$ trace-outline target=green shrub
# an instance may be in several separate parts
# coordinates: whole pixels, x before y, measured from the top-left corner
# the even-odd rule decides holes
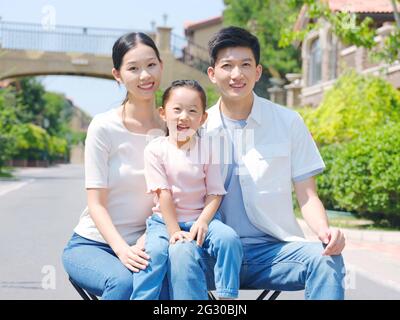
[[[47,150],[49,158],[49,160],[53,161],[59,159],[63,159],[67,156],[68,152],[68,144],[67,140],[56,136],[50,136],[49,139],[48,150]]]
[[[327,167],[324,173],[317,177],[318,192],[326,208],[331,209],[351,211],[363,217],[374,220],[378,224],[400,226],[400,93],[388,82],[380,78],[369,75],[360,75],[353,71],[349,71],[339,78],[332,89],[326,93],[320,106],[316,109],[306,108],[299,109],[320,149],[323,158]]]
[[[341,209],[335,200],[333,193],[333,175],[331,174],[332,170],[332,167],[335,162],[339,152],[340,152],[340,144],[332,144],[332,145],[321,147],[320,151],[326,166],[325,170],[322,174],[318,175],[316,180],[318,189],[318,194],[323,203],[325,208],[333,210],[337,209]]]
[[[339,78],[332,89],[327,91],[320,106],[312,111],[304,110],[301,112],[317,143],[321,145],[350,141],[366,132],[385,125],[392,122],[396,123],[400,123],[400,94],[391,84],[384,80],[375,76],[358,74],[354,71],[349,71]]]
[[[363,217],[373,220],[379,224],[389,224],[393,226],[400,226],[400,125],[389,125],[376,130],[369,130],[353,141],[345,144],[328,146],[321,149],[322,154],[327,165],[326,173],[317,178],[319,193],[323,202],[332,208],[342,208],[348,211],[352,211]]]
[[[50,141],[50,137],[44,129],[36,125],[29,123],[25,123],[23,124],[17,125],[12,128],[11,132],[16,138],[16,149],[17,147],[16,159],[38,160],[42,160],[47,158],[49,145]]]

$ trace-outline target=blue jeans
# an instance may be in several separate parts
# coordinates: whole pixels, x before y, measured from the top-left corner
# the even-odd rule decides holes
[[[128,300],[133,292],[132,282],[132,272],[124,266],[115,254],[109,245],[99,242],[87,239],[75,233],[74,233],[63,252],[62,259],[65,270],[69,275],[78,285],[94,295],[101,297],[102,300]],[[163,281],[163,288],[161,298],[169,298],[168,287],[168,280]]]
[[[240,289],[265,289],[289,291],[305,290],[305,299],[339,300],[344,299],[344,283],[345,269],[342,256],[322,256],[324,245],[318,242],[269,242],[261,244],[243,245],[244,252],[240,275]],[[214,290],[212,266],[216,263],[213,258],[201,251],[193,245],[188,243],[185,248],[176,247],[174,252],[170,252],[170,271],[174,274],[181,270],[180,265],[183,263],[189,268],[179,274],[179,299],[207,299],[207,289]],[[193,261],[182,261],[189,258]],[[170,282],[175,278],[171,277]]]
[[[238,296],[239,284],[239,275],[243,252],[241,243],[239,238],[232,228],[222,223],[219,219],[215,218],[209,223],[209,228],[203,244],[202,249],[197,246],[195,241],[187,242],[180,241],[173,245],[169,245],[169,237],[166,226],[161,217],[155,214],[147,219],[146,242],[145,244],[146,252],[151,257],[149,266],[144,270],[133,275],[133,285],[134,289],[131,299],[143,299],[150,300],[157,299],[160,294],[160,279],[163,279],[169,270],[169,252],[173,252],[173,257],[177,247],[181,255],[178,259],[183,263],[175,262],[180,265],[173,272],[169,272],[170,284],[170,295],[172,299],[181,299],[182,290],[181,285],[189,290],[196,289],[190,287],[197,282],[186,278],[191,271],[190,266],[196,259],[191,254],[187,254],[184,249],[188,243],[200,250],[205,250],[208,254],[214,258],[216,262],[214,266],[213,276],[218,296],[226,298],[234,298]],[[185,231],[189,231],[194,221],[189,222],[179,223],[181,230]],[[187,282],[182,283],[180,279],[182,273],[185,273],[185,278]],[[192,274],[191,277],[196,276]]]

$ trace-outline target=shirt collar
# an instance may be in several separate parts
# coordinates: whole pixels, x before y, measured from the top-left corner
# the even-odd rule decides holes
[[[222,129],[223,127],[223,121],[222,123],[220,108],[221,98],[219,98],[219,99],[215,105],[210,108],[209,115],[207,123],[208,130],[210,131],[216,129]],[[262,111],[261,108],[260,99],[253,91],[253,103],[251,111],[247,119],[248,122],[253,122],[257,125],[261,125],[261,115]]]

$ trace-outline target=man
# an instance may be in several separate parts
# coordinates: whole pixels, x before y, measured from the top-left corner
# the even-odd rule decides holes
[[[343,233],[337,229],[331,229],[323,206],[317,194],[314,176],[323,171],[325,166],[313,139],[298,113],[275,104],[254,94],[253,90],[262,73],[260,62],[260,49],[258,39],[246,30],[236,27],[227,27],[218,32],[209,42],[211,65],[208,69],[208,75],[212,83],[216,85],[221,95],[220,101],[208,110],[209,115],[205,130],[212,137],[223,137],[223,154],[229,154],[228,161],[225,156],[221,165],[227,193],[222,201],[220,209],[222,221],[233,228],[238,234],[243,244],[244,254],[240,276],[242,288],[267,289],[287,291],[305,290],[305,299],[344,299],[343,281],[345,270],[341,253],[345,245]],[[182,298],[206,299],[206,279],[212,278],[212,271],[203,260],[204,255],[196,253],[187,246],[187,252],[197,263],[192,262],[186,293],[182,290]],[[292,194],[292,183],[304,218],[321,242],[306,242],[293,213]],[[174,263],[178,250],[170,252],[171,269],[180,267]],[[202,269],[206,276],[198,276]]]

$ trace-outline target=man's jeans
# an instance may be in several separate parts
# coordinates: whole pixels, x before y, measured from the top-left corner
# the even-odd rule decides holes
[[[239,284],[239,275],[242,258],[242,245],[239,238],[234,230],[221,222],[218,218],[214,218],[209,224],[208,230],[202,248],[206,252],[216,260],[212,273],[214,278],[218,296],[226,298],[235,298],[238,296]],[[185,242],[179,241],[176,244],[170,245],[168,232],[164,220],[155,213],[145,221],[147,226],[145,248],[146,252],[150,257],[150,262],[147,268],[133,275],[133,284],[134,290],[131,299],[148,300],[152,300],[157,299],[160,294],[160,279],[164,278],[168,271],[169,267],[168,256],[170,250],[174,251],[176,247],[180,248],[185,246]],[[173,278],[169,288],[171,298],[175,299],[179,298],[182,284],[189,290],[192,290],[190,281],[185,284],[175,280],[182,277],[186,279],[193,276],[185,273],[191,273],[191,269],[186,264],[191,265],[191,260],[196,261],[192,254],[186,255],[186,251],[177,249],[181,254],[176,262],[177,268],[168,276]],[[179,223],[181,230],[189,232],[195,221]],[[192,240],[191,244],[195,247],[197,247],[196,243]]]
[[[325,246],[319,242],[267,242],[269,243],[247,245],[243,246],[244,253],[240,276],[240,289],[267,289],[285,291],[305,290],[305,299],[316,299],[339,300],[344,299],[344,283],[345,269],[342,256],[321,256]],[[174,299],[207,299],[207,283],[209,289],[214,289],[212,266],[214,262],[212,258],[205,253],[200,251],[196,246],[190,243],[185,243],[179,247],[175,246],[170,252],[170,273],[179,275],[179,277],[170,276],[175,289]],[[183,272],[182,265],[185,265],[187,269]],[[181,269],[181,273],[176,272]],[[192,259],[187,261],[183,259]]]
[[[115,254],[109,245],[99,242],[87,239],[74,233],[64,250],[62,257],[64,268],[69,275],[78,285],[94,295],[101,297],[102,300],[128,300],[133,292],[132,281],[132,272],[124,266]],[[161,291],[160,299],[168,299],[169,295],[168,290],[168,281],[164,278],[163,287]]]

